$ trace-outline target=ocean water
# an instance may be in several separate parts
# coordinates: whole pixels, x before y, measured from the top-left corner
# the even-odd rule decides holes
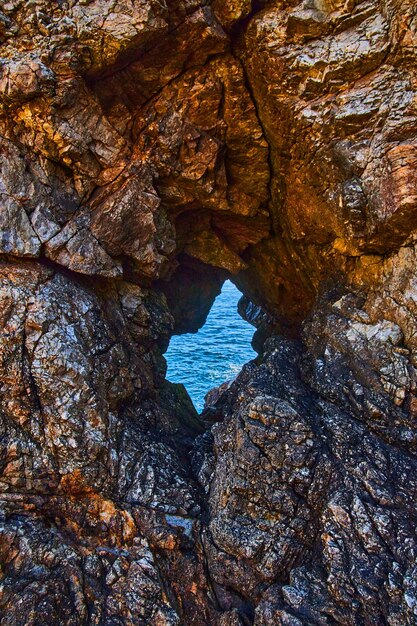
[[[165,355],[168,365],[167,378],[172,382],[184,384],[196,408],[200,413],[204,406],[204,396],[210,390],[228,380],[235,378],[245,363],[254,358],[256,354],[251,346],[251,340],[255,329],[241,318],[237,311],[237,304],[242,294],[238,290],[230,281],[226,281],[223,286],[221,294],[216,298],[205,324],[197,333],[174,336]]]

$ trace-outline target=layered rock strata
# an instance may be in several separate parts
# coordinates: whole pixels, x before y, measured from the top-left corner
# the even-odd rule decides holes
[[[412,0],[308,0],[300,1],[118,0],[13,0],[0,4],[0,318],[0,530],[1,624],[13,626],[48,624],[194,626],[411,625],[417,620],[416,525],[417,521],[416,266],[416,10]],[[197,415],[183,387],[167,382],[164,356],[171,334],[199,329],[225,279],[231,277],[243,292],[240,312],[258,328],[255,341],[259,356],[232,382],[211,395],[202,416]]]

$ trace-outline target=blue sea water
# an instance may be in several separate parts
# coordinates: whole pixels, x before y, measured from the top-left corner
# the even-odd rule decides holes
[[[165,355],[168,365],[167,379],[172,382],[184,384],[196,408],[200,413],[204,406],[204,396],[211,389],[236,376],[244,364],[257,356],[251,346],[251,340],[255,329],[241,318],[237,311],[237,304],[242,294],[238,290],[230,281],[226,281],[223,286],[222,291],[215,301],[205,324],[197,333],[174,336]]]

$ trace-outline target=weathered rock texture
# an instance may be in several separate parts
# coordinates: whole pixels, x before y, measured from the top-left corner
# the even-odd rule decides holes
[[[5,625],[306,626],[403,626],[417,623],[417,252],[417,12],[413,0],[231,0],[12,0],[0,3],[0,331],[0,623]],[[258,328],[254,342],[261,354],[231,383],[210,394],[205,413],[199,418],[183,388],[166,382],[164,352],[173,333],[198,330],[225,278],[232,277],[245,295],[240,312]]]

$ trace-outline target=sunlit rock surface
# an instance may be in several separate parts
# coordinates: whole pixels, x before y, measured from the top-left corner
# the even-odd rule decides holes
[[[417,345],[416,212],[417,204],[416,11],[412,0],[205,1],[13,0],[0,4],[0,334],[0,577],[1,623],[16,626],[45,624],[273,626],[416,624],[417,617],[416,396]],[[166,382],[164,354],[172,333],[198,330],[224,280],[231,277],[245,294],[239,310],[258,328],[254,343],[260,354],[233,382],[212,393],[200,418],[183,390]]]

